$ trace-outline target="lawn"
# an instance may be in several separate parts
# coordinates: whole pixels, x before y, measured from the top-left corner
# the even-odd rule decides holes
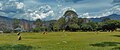
[[[0,34],[0,50],[118,50],[116,49],[120,50],[120,32],[98,32],[100,33],[92,32],[48,32],[48,34],[36,33],[21,33],[22,39],[23,40],[18,41],[17,39],[17,35],[14,33],[4,34]]]

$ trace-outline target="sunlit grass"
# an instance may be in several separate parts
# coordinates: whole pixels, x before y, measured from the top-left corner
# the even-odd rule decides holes
[[[117,44],[120,42],[119,38],[120,40],[120,32],[99,32],[97,35],[97,32],[48,32],[48,34],[36,33],[21,33],[22,39],[23,40],[18,41],[17,39],[17,35],[15,33],[9,34],[0,34],[0,48],[5,45],[8,44],[13,46],[16,45],[20,44],[22,47],[22,45],[25,46],[30,46],[34,49],[32,50],[109,50],[120,47],[120,44]],[[9,48],[11,48],[10,46]],[[23,48],[25,48],[24,46]],[[92,46],[93,45],[95,46]],[[98,45],[100,46],[97,46]],[[109,46],[110,45],[112,46]]]

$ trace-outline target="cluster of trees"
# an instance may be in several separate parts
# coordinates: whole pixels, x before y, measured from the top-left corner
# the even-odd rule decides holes
[[[99,22],[92,22],[81,24],[80,29],[80,30],[85,31],[114,31],[118,28],[120,28],[120,21],[118,20],[107,20],[109,21]]]
[[[35,24],[36,22],[36,28],[33,29],[36,30],[36,32],[43,31],[65,31],[63,30],[68,31],[113,31],[117,29],[118,28],[120,28],[120,21],[118,20],[112,20],[108,18],[104,18],[102,22],[93,22],[86,18],[78,18],[78,16],[74,11],[70,10],[66,11],[64,15],[62,16],[64,17],[59,18],[59,19],[54,21],[54,20],[49,21],[49,26],[42,25],[45,23],[41,21],[43,20],[37,19],[39,20],[36,20]]]
[[[65,21],[60,19],[53,25],[53,29],[59,31],[63,30],[70,31],[114,31],[118,28],[120,28],[120,20],[108,20],[104,21],[103,19],[103,22],[91,22],[93,21],[85,22],[86,21],[80,22],[81,21],[75,22],[76,20],[72,23],[70,24],[69,22],[68,24],[64,22]],[[87,19],[82,19],[85,20]],[[74,20],[73,18],[72,20]],[[79,19],[78,18],[78,20],[79,20]]]

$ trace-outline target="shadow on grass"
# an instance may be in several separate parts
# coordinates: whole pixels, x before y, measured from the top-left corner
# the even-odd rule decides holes
[[[28,46],[20,44],[13,45],[5,44],[4,45],[0,45],[0,50],[32,50],[34,48],[32,46]]]
[[[120,50],[120,47],[115,47],[113,48],[111,49],[113,50]]]
[[[100,43],[90,44],[90,46],[101,47],[113,46],[118,46],[116,45],[120,44],[119,42],[102,42]]]
[[[115,37],[120,37],[120,35],[111,35]]]

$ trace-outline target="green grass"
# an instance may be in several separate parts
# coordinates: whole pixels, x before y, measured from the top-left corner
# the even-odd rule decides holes
[[[17,39],[17,35],[15,33],[9,34],[0,34],[0,50],[120,50],[120,32],[99,32],[98,34],[95,32],[48,32],[48,34],[36,33],[22,33],[21,32],[22,40],[18,41]]]

